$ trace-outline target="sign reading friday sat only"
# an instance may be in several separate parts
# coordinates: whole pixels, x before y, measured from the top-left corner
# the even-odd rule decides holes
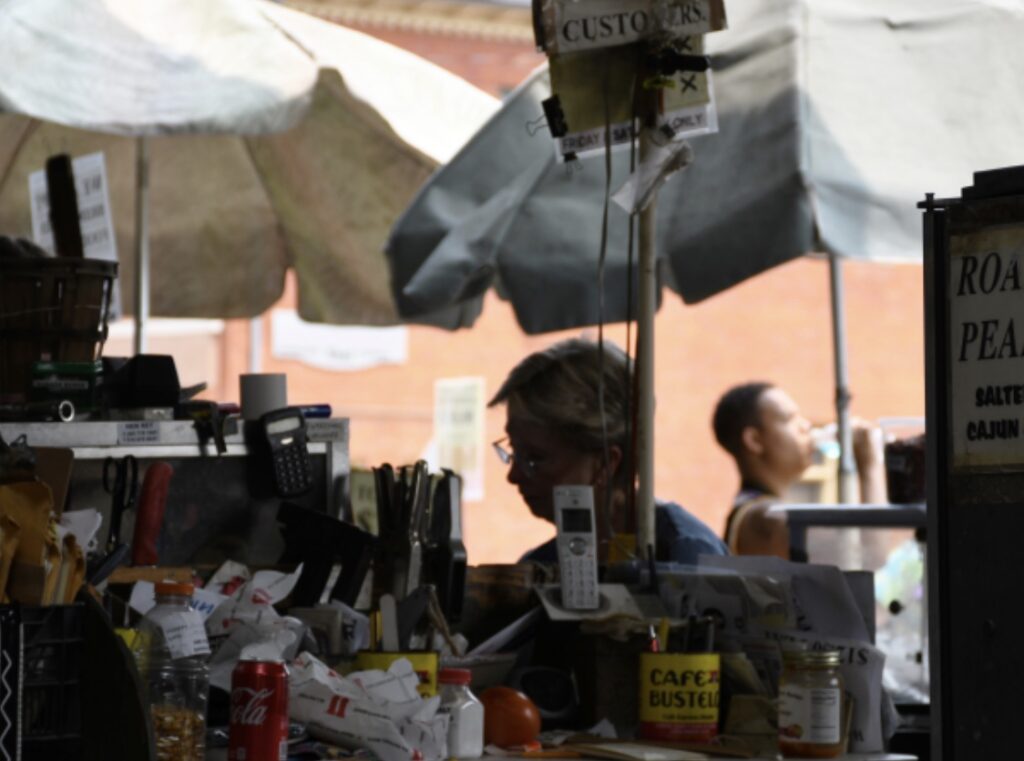
[[[1005,469],[1024,469],[1024,276],[1021,266],[1024,261],[1024,224],[1004,224],[951,234],[949,241],[950,346],[952,403],[951,417],[954,468],[994,467]]]

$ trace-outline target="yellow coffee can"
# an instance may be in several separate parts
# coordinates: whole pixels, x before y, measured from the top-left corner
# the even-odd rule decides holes
[[[410,662],[419,679],[418,691],[424,697],[430,697],[437,694],[437,679],[439,656],[436,651],[419,651],[397,652],[369,651],[365,650],[356,654],[354,666],[358,671],[374,669],[384,671],[388,670],[396,660],[404,658]]]
[[[717,735],[719,718],[720,688],[720,657],[718,653],[641,653],[639,667],[639,732],[642,739],[676,742],[709,742]]]

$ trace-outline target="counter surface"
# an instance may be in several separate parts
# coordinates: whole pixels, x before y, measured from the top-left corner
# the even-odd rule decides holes
[[[868,754],[846,754],[838,758],[837,761],[918,761],[915,756],[904,754],[870,753]],[[208,751],[206,755],[206,761],[227,761],[227,748],[222,748]],[[482,756],[484,760],[491,759],[498,761],[538,761],[537,757],[491,756]],[[760,756],[755,760],[776,761],[772,757]],[[579,761],[607,761],[605,760],[583,758]]]

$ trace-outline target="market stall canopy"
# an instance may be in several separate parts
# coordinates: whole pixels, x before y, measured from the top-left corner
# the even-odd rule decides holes
[[[729,30],[709,35],[720,133],[691,139],[696,159],[659,193],[657,250],[662,280],[692,304],[783,262],[813,252],[880,261],[918,260],[922,247],[919,202],[927,191],[953,195],[977,170],[1020,162],[1018,138],[1024,129],[1024,101],[1019,96],[1019,72],[1024,70],[1024,5],[998,0],[762,0],[729,5]],[[393,230],[388,247],[399,311],[409,319],[456,328],[471,325],[480,311],[482,295],[492,284],[513,306],[521,326],[531,334],[597,323],[599,299],[597,273],[605,179],[603,157],[584,159],[573,172],[557,162],[540,103],[551,94],[546,68],[538,72],[512,95],[502,109],[424,189]],[[605,320],[613,323],[627,318],[627,214],[612,204],[604,291]],[[629,174],[629,152],[616,154],[611,189],[619,187]]]
[[[154,135],[187,132],[227,132],[258,133],[280,131],[295,124],[307,108],[318,71],[314,61],[300,46],[279,31],[251,0],[162,0],[140,3],[135,0],[7,0],[0,11],[0,110],[87,130],[126,135]]]
[[[129,134],[147,134],[150,167],[149,216],[153,316],[244,317],[262,313],[280,297],[287,268],[295,268],[299,283],[299,312],[306,320],[355,324],[392,324],[399,321],[390,295],[387,265],[381,251],[389,227],[439,162],[446,161],[497,108],[497,101],[455,76],[411,54],[367,36],[271,3],[243,0],[239,3],[174,3],[170,5],[250,8],[272,31],[306,56],[315,81],[306,115],[291,130],[260,135],[265,122],[239,123],[229,132],[207,135],[208,120],[167,133],[137,125]],[[62,152],[76,156],[104,152],[123,284],[133,278],[134,217],[138,200],[134,187],[138,140],[13,114],[0,116],[0,233],[32,237],[27,175],[43,167],[48,156]],[[0,88],[20,70],[6,67],[0,75]],[[168,116],[153,120],[153,126],[184,122]],[[127,312],[133,311],[129,289],[124,289]],[[293,58],[282,55],[275,64],[284,68]],[[135,4],[145,16],[153,4]]]

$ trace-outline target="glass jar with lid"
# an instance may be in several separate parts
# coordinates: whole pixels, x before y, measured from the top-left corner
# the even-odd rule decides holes
[[[845,703],[843,679],[839,672],[840,652],[836,650],[795,650],[783,652],[783,669],[779,683],[778,739],[780,751],[787,757],[804,758],[834,758],[842,755],[845,745],[843,722]]]

